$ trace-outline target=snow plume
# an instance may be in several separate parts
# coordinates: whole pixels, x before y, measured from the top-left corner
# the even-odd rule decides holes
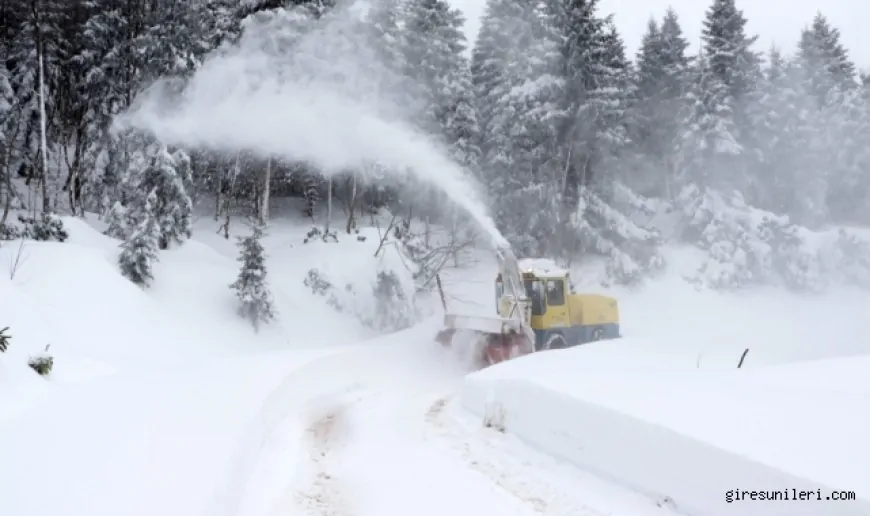
[[[375,56],[362,15],[367,5],[352,1],[316,19],[300,9],[267,11],[247,18],[240,41],[213,54],[184,84],[170,78],[158,81],[138,96],[131,109],[114,121],[116,130],[135,129],[152,133],[164,142],[189,147],[202,147],[231,152],[246,150],[259,154],[309,163],[329,175],[377,162],[397,178],[410,173],[444,191],[452,200],[467,211],[498,246],[507,245],[480,200],[477,186],[461,167],[448,158],[447,150],[406,122],[414,113],[413,103],[398,101],[407,97],[407,92],[383,87],[394,83],[396,73]]]

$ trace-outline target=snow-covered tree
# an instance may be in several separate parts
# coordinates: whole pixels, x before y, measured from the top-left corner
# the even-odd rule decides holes
[[[814,137],[814,164],[821,167],[808,174],[817,186],[813,191],[817,200],[813,205],[824,206],[812,222],[817,225],[831,217],[851,221],[866,220],[870,212],[866,207],[867,179],[870,175],[870,152],[866,149],[870,141],[870,106],[858,83],[855,66],[841,42],[839,31],[831,27],[827,19],[820,13],[815,16],[810,27],[802,31],[798,49],[797,63],[803,75],[802,86],[815,101],[814,119],[817,127]]]
[[[120,193],[126,202],[112,208],[110,219],[111,232],[118,233],[123,225],[118,217],[121,210],[125,212],[127,217],[140,218],[140,211],[149,211],[157,224],[159,235],[158,241],[160,249],[167,249],[172,242],[179,243],[190,237],[191,231],[192,202],[185,186],[190,180],[190,163],[188,155],[180,149],[172,152],[165,145],[158,142],[145,143],[141,138],[133,138],[127,143],[134,149],[128,153],[127,168],[121,172],[123,185]],[[148,201],[142,196],[155,194],[154,201]]]
[[[393,112],[392,115],[400,118],[406,116],[413,117],[425,108],[418,103],[421,99],[415,98],[413,89],[406,74],[409,68],[406,58],[407,40],[402,26],[407,16],[405,0],[383,0],[372,4],[365,18],[365,44],[373,50],[373,62],[377,64],[376,68],[381,75],[378,79],[381,91],[390,98],[389,106],[400,112]]]
[[[261,241],[263,230],[259,225],[255,225],[250,236],[238,238],[238,246],[240,253],[238,260],[241,264],[241,269],[237,280],[229,286],[235,291],[240,303],[239,311],[240,315],[251,323],[257,332],[262,323],[267,323],[275,318],[272,297],[266,281],[267,272],[265,262],[265,252],[262,246]]]
[[[473,58],[475,93],[485,129],[481,133],[481,147],[486,150],[483,156],[482,175],[492,193],[494,213],[498,222],[520,253],[534,255],[548,252],[548,246],[552,243],[559,205],[560,168],[552,156],[557,149],[555,115],[558,107],[559,78],[554,74],[557,48],[540,3],[512,0],[492,0],[488,5]]]
[[[714,76],[727,88],[727,92],[741,108],[743,102],[748,100],[747,96],[754,90],[760,77],[760,54],[751,48],[759,37],[747,35],[745,27],[747,22],[742,10],[737,8],[735,0],[713,0],[712,5],[707,9],[702,31],[703,52],[707,61],[706,65],[710,73]]]
[[[704,69],[702,73],[710,76],[710,81],[705,79],[709,92],[711,87],[724,89],[713,96],[721,98],[720,104],[727,102],[730,113],[729,134],[742,149],[738,159],[729,159],[731,170],[729,184],[741,188],[748,188],[755,182],[751,171],[756,167],[755,154],[748,151],[756,146],[756,139],[751,122],[751,111],[758,85],[761,78],[761,55],[752,48],[758,37],[748,35],[745,28],[747,21],[741,9],[737,8],[735,0],[714,0],[706,13],[702,31]]]
[[[444,0],[409,0],[404,27],[405,58],[406,74],[418,90],[428,109],[419,122],[421,128],[441,137],[449,148],[452,156],[458,163],[473,168],[477,166],[480,158],[478,121],[474,101],[469,63],[465,56],[467,44],[462,28],[465,20],[461,12]]]
[[[134,220],[135,225],[132,231],[125,241],[121,246],[122,250],[119,257],[119,263],[122,274],[136,284],[145,287],[149,286],[153,278],[153,263],[158,260],[160,232],[159,224],[153,210],[158,200],[156,191],[152,190],[147,196],[143,208],[136,213]]]
[[[671,189],[675,176],[674,149],[678,139],[682,118],[686,112],[691,60],[686,51],[689,45],[682,32],[676,12],[669,8],[661,24],[651,19],[637,55],[637,64],[634,76],[634,111],[630,131],[639,158],[634,164],[642,177],[635,177],[631,184],[639,185],[647,192],[664,196],[668,199],[673,198]]]
[[[0,155],[0,178],[4,178],[10,171],[8,167],[14,143],[14,137],[15,127],[13,122],[14,118],[11,113],[15,99],[14,94],[8,76],[8,72],[5,66],[0,66],[0,122]],[[0,45],[0,60],[5,61],[5,54],[4,49]],[[4,180],[4,184],[0,187],[0,191],[6,190],[7,185]]]
[[[696,77],[691,92],[687,97],[691,105],[683,124],[683,132],[680,136],[678,147],[679,184],[683,186],[693,184],[700,187],[732,188],[743,184],[733,176],[740,173],[738,158],[744,150],[738,139],[736,123],[734,119],[734,102],[728,87],[709,65],[708,57],[704,55],[700,59]]]
[[[847,51],[841,42],[839,30],[831,27],[826,17],[817,12],[810,27],[803,30],[798,46],[798,59],[805,76],[807,90],[814,96],[820,106],[829,105],[837,91],[847,90],[857,87],[855,64],[850,59]]]

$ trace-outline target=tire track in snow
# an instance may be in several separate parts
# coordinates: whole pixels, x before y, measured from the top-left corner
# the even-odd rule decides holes
[[[449,395],[438,398],[434,401],[426,412],[426,420],[436,432],[439,437],[460,453],[465,462],[473,469],[484,475],[511,495],[527,504],[538,513],[547,514],[549,506],[545,499],[530,493],[528,489],[511,481],[509,476],[502,467],[498,467],[489,460],[475,453],[469,441],[470,435],[464,436],[450,427],[450,423],[446,419],[445,409],[454,395]],[[557,514],[573,514],[571,513],[561,513]]]
[[[424,416],[434,436],[460,456],[469,467],[487,477],[495,484],[540,514],[558,516],[667,516],[679,513],[661,505],[638,493],[613,486],[598,478],[543,455],[537,458],[533,450],[520,454],[512,453],[515,448],[500,431],[482,426],[476,431],[450,415],[447,410],[455,395],[447,395],[434,400]],[[609,491],[609,495],[601,498],[602,490]]]
[[[351,514],[342,492],[340,481],[331,474],[329,466],[348,431],[346,413],[347,407],[343,404],[329,410],[310,423],[305,432],[308,443],[308,459],[313,469],[313,478],[309,486],[303,491],[297,492],[295,497],[298,505],[319,516],[347,516]]]

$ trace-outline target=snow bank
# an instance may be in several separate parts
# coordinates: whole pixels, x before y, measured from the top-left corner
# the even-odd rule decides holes
[[[249,326],[235,314],[232,293],[228,287],[237,273],[237,263],[192,240],[180,248],[162,252],[156,267],[158,276],[153,288],[144,291],[119,274],[117,262],[119,242],[101,234],[80,219],[68,217],[63,221],[71,237],[64,243],[26,240],[22,248],[19,241],[5,242],[0,249],[0,327],[9,326],[12,339],[9,352],[0,357],[0,366],[8,369],[26,363],[26,358],[49,345],[57,364],[50,380],[55,384],[65,384],[126,369],[177,368],[203,358],[232,354],[252,347],[241,343],[254,336]],[[18,263],[14,276],[10,273],[17,258]],[[267,345],[276,341],[259,339]]]
[[[0,427],[0,513],[21,516],[53,516],[59,514],[87,514],[93,516],[116,516],[119,512],[131,516],[171,515],[186,516],[199,513],[209,504],[225,473],[237,465],[232,454],[238,443],[251,438],[250,425],[257,420],[262,402],[294,369],[323,355],[325,351],[297,352],[274,353],[271,357],[236,358],[181,375],[126,375],[67,389],[43,404],[39,413],[32,413]]]
[[[8,352],[0,354],[0,515],[44,516],[85,512],[91,516],[130,515],[197,515],[214,500],[215,488],[239,470],[239,464],[259,460],[263,432],[275,432],[274,426],[262,427],[264,402],[297,367],[336,350],[328,341],[358,335],[358,328],[327,310],[319,310],[302,284],[305,271],[291,261],[275,269],[276,299],[290,333],[279,327],[257,335],[236,313],[230,284],[239,272],[232,247],[225,254],[194,240],[160,254],[154,286],[143,291],[122,276],[117,267],[118,241],[104,236],[84,220],[64,218],[70,238],[65,242],[2,242],[0,249],[0,328],[7,326],[12,337]],[[27,367],[27,359],[48,345],[56,365],[50,376],[40,377]],[[19,266],[11,278],[10,267],[21,249]]]
[[[71,375],[109,373],[126,366],[145,367],[149,365],[171,366],[181,364],[195,352],[202,339],[194,337],[190,330],[140,289],[122,277],[106,251],[72,242],[62,243],[26,241],[22,249],[18,267],[12,279],[9,266],[5,267],[0,282],[0,325],[9,326],[12,337],[9,352],[0,358],[6,367],[22,363],[25,356],[41,351],[48,345],[59,364],[52,379],[62,383],[75,380]],[[7,264],[14,261],[19,249],[19,242],[11,242],[0,248],[0,263]],[[178,335],[171,340],[186,343],[182,346],[166,345],[165,334]]]
[[[670,498],[678,508],[690,514],[764,516],[849,516],[870,513],[870,469],[870,446],[865,436],[870,432],[870,381],[866,377],[870,357],[833,359],[819,362],[736,371],[693,370],[662,360],[656,367],[644,367],[642,354],[632,363],[620,365],[613,361],[596,361],[594,355],[607,355],[598,350],[589,353],[583,348],[536,354],[470,375],[463,384],[462,401],[466,409],[548,453],[660,499]],[[823,501],[725,501],[728,490],[787,490],[821,491]],[[858,501],[824,501],[832,490],[856,490]]]

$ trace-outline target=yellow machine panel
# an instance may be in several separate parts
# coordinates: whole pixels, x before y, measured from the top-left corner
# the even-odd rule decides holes
[[[571,321],[572,325],[588,325],[615,324],[619,323],[618,305],[616,299],[611,297],[598,294],[572,294],[568,296],[568,303],[571,316]]]
[[[546,315],[532,315],[530,319],[530,325],[533,330],[540,330],[548,328],[545,326],[546,322]]]

